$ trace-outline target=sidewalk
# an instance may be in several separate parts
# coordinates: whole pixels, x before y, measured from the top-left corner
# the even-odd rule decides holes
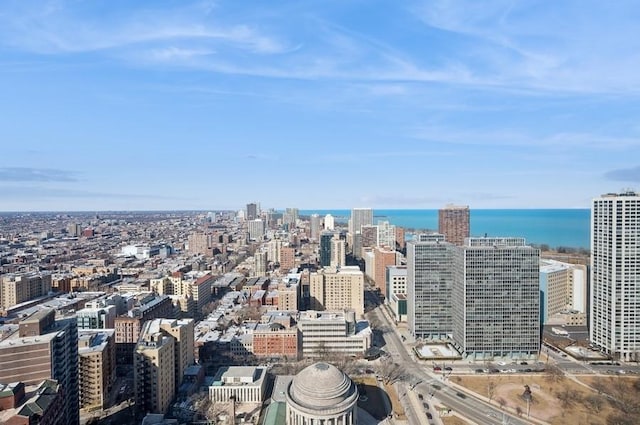
[[[451,381],[448,377],[451,374],[444,376],[434,375],[424,363],[424,361],[418,359],[412,349],[416,341],[409,332],[406,323],[400,323],[394,326],[395,321],[392,314],[388,310],[386,305],[383,304],[381,308],[386,318],[392,325],[394,330],[400,337],[402,346],[416,363],[419,366],[425,367],[425,372],[436,379],[444,379],[451,388],[467,392],[467,389]],[[496,403],[491,401],[486,397],[476,393],[470,393],[471,396],[490,404],[494,409],[498,407]],[[529,418],[519,417],[519,419],[535,424],[543,425],[547,423],[534,418]],[[470,424],[475,425],[470,419],[453,411],[451,414],[458,417]],[[514,409],[505,408],[500,410],[512,415],[518,417]],[[429,403],[440,403],[440,401],[431,397]],[[434,418],[438,417],[439,423],[443,422],[439,419],[439,415],[434,415]],[[432,409],[436,406],[431,405]],[[421,412],[424,410],[418,410]]]

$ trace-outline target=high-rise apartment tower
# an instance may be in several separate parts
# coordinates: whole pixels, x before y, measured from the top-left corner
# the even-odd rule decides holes
[[[258,206],[256,203],[250,203],[246,205],[246,219],[249,220],[254,220],[259,217],[257,216],[259,215]]]
[[[636,361],[640,359],[640,194],[633,192],[617,194],[607,194],[593,200],[591,216],[591,269],[590,338],[592,343],[614,358],[626,361]]]
[[[361,231],[362,226],[369,225],[373,225],[373,210],[370,208],[355,208],[351,210],[351,218],[349,222],[349,233],[354,234]]]
[[[77,425],[79,421],[79,385],[78,362],[78,336],[76,320],[72,318],[55,320],[55,310],[51,309],[38,311],[20,322],[18,331],[0,341],[0,382],[7,383],[21,381],[27,384],[37,384],[46,379],[54,379],[62,386],[64,394],[62,417],[61,423],[67,425]]]
[[[451,243],[460,246],[464,244],[466,238],[468,238],[470,234],[470,211],[468,206],[462,206],[448,205],[444,208],[439,210],[438,219],[438,233],[445,235],[446,240]]]
[[[444,338],[452,334],[452,304],[453,264],[456,247],[446,242],[443,234],[418,234],[415,239],[407,243],[407,272],[406,276],[407,292],[407,318],[409,331],[417,338]]]
[[[453,339],[458,348],[469,356],[480,359],[492,358],[496,356],[511,356],[515,358],[529,357],[538,354],[540,346],[540,311],[539,250],[526,245],[523,238],[470,238],[465,246],[457,248],[454,266],[454,280],[452,290],[452,299]]]

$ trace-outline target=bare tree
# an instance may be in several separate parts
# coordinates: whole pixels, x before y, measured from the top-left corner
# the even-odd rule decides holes
[[[237,311],[237,318],[243,322],[246,320],[258,320],[262,317],[262,312],[260,308],[256,306],[246,306]]]
[[[633,425],[637,424],[636,419],[628,416],[622,413],[613,413],[608,416],[606,421],[607,425]]]
[[[228,416],[230,412],[230,403],[223,403],[219,402],[217,403],[211,403],[208,408],[205,416],[208,421],[217,423],[222,415]]]
[[[557,395],[555,396],[560,400],[562,407],[566,409],[574,403],[574,402],[579,401],[580,397],[578,393],[575,392],[568,389],[565,389],[555,394]]]
[[[380,374],[382,377],[385,384],[392,384],[397,381],[402,380],[406,378],[406,373],[403,367],[397,363],[393,362],[383,362],[380,366]]]
[[[495,393],[496,386],[495,382],[491,379],[488,379],[487,386],[487,395],[490,402],[492,400]]]
[[[607,392],[607,387],[604,381],[600,378],[596,378],[593,383],[592,386],[593,389],[596,390],[599,395],[604,394]]]
[[[603,407],[604,403],[604,398],[600,395],[592,394],[584,397],[582,401],[586,408],[595,413],[600,413]]]
[[[558,366],[554,365],[549,365],[546,369],[546,379],[552,382],[560,382],[565,378],[564,373]]]
[[[523,397],[521,398],[529,403],[533,400],[533,397],[531,389],[529,385],[525,384],[524,387],[525,389],[521,397]]]
[[[626,414],[640,414],[640,403],[637,396],[631,389],[626,380],[620,377],[610,379],[609,384],[610,394],[615,406],[621,411]]]

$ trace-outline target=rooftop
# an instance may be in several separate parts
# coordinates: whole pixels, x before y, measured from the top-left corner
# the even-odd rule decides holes
[[[265,378],[267,368],[263,366],[226,366],[218,369],[214,378],[214,386],[229,385],[239,386],[250,385],[260,385]]]

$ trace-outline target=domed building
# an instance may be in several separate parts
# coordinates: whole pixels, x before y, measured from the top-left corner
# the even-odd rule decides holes
[[[356,384],[343,372],[331,364],[319,362],[309,366],[296,375],[288,386],[286,393],[286,425],[357,425],[357,410],[358,392]]]

